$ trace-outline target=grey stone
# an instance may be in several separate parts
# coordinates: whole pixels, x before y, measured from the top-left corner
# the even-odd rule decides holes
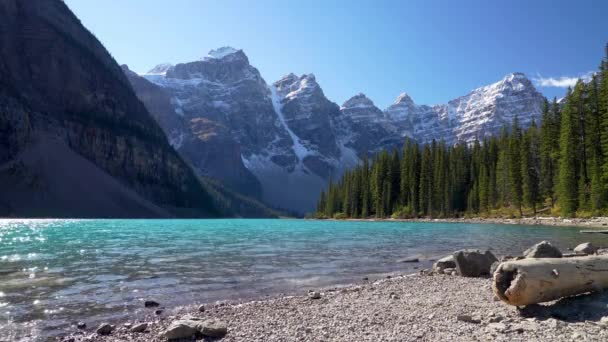
[[[144,302],[144,306],[147,308],[157,307],[161,305],[157,302],[152,300],[147,300]]]
[[[443,274],[445,269],[448,268],[456,268],[456,263],[455,265],[454,257],[452,255],[439,259],[433,266],[433,270],[434,272],[439,274]]]
[[[114,329],[114,326],[113,326],[108,323],[103,323],[97,328],[96,333],[100,335],[107,335],[111,334]]]
[[[457,320],[460,321],[470,323],[477,324],[481,323],[481,319],[477,317],[473,317],[469,315],[457,315]]]
[[[130,330],[132,332],[143,332],[147,329],[148,325],[148,323],[147,323],[143,322],[145,323],[140,323],[133,326]]]
[[[311,299],[320,299],[321,297],[321,293],[316,291],[312,291],[308,292],[308,297]]]
[[[168,328],[163,332],[163,336],[169,340],[174,339],[190,338],[197,335],[199,332],[198,326],[201,322],[190,320],[177,320],[172,322]]]
[[[405,263],[415,263],[419,262],[419,258],[417,257],[410,257],[400,260],[400,262]]]
[[[598,249],[598,248],[589,242],[588,242],[577,245],[574,249],[574,252],[578,254],[583,254],[587,255],[596,253]]]
[[[489,275],[492,264],[498,260],[489,250],[482,251],[478,250],[462,250],[454,253],[454,258],[458,274],[465,277],[477,277]]]
[[[523,253],[526,258],[561,258],[562,256],[561,251],[546,241],[541,242],[536,244],[528,249]]]
[[[227,324],[219,320],[207,320],[197,325],[199,331],[203,336],[212,337],[224,337],[227,333]]]
[[[205,312],[205,307],[204,305],[200,305],[198,308],[198,311],[201,312]]]
[[[86,323],[82,322],[78,322],[76,325],[77,328],[83,330],[81,329],[85,329],[87,327]]]
[[[502,332],[506,330],[507,328],[507,327],[504,323],[492,322],[494,323],[489,323],[488,326],[489,328]]]

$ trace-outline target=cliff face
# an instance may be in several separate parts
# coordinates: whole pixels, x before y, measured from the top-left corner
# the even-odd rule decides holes
[[[95,37],[86,30],[61,0],[0,0],[0,127],[0,185],[4,189],[0,194],[0,216],[99,216],[103,217],[194,216],[214,216],[218,214],[209,195],[189,167],[170,146],[162,130],[135,95],[122,70]]]

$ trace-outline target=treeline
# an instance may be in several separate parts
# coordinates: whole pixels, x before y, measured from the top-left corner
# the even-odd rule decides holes
[[[321,194],[317,207],[317,216],[342,218],[393,217],[402,218],[429,217],[453,217],[465,215],[500,215],[519,216],[537,213],[540,209],[546,213],[568,217],[608,214],[608,45],[598,73],[587,83],[579,80],[573,89],[569,89],[562,105],[554,99],[552,105],[545,101],[542,118],[534,118],[527,129],[522,129],[516,117],[509,127],[505,127],[500,136],[477,141],[470,145],[462,144],[451,146],[435,141],[421,145],[411,140],[406,140],[402,151],[382,152],[346,173],[337,183],[330,182],[328,189]]]

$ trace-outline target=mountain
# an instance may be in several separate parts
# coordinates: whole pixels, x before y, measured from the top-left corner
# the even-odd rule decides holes
[[[0,0],[0,82],[0,201],[0,216],[37,217],[161,217],[182,216],[213,217],[220,214],[211,196],[190,168],[171,147],[163,131],[138,99],[122,70],[102,45],[80,22],[61,0]]]
[[[539,117],[544,98],[522,73],[513,73],[494,84],[476,89],[464,96],[440,105],[418,105],[404,92],[384,111],[363,94],[356,95],[339,106],[327,98],[313,74],[288,74],[272,84],[267,83],[242,50],[224,47],[212,51],[200,60],[173,65],[160,64],[141,76],[124,69],[138,95],[166,132],[171,143],[199,174],[215,177],[232,190],[253,196],[276,207],[302,212],[312,210],[320,192],[332,178],[337,180],[344,171],[353,167],[365,156],[370,156],[383,149],[401,148],[405,136],[422,142],[442,139],[449,143],[469,142],[497,133],[517,115],[524,126],[534,117]]]
[[[510,124],[515,116],[519,117],[520,123],[524,126],[528,126],[533,118],[540,119],[544,96],[535,89],[531,81],[522,73],[513,73],[506,76],[501,80],[493,84],[478,88],[466,95],[450,101],[446,104],[432,106],[416,105],[406,93],[402,94],[396,99],[395,103],[387,108],[385,112],[390,119],[397,126],[401,136],[409,136],[421,142],[425,142],[434,139],[444,139],[447,143],[465,142],[469,143],[477,139],[482,140],[486,137],[498,134],[503,127]]]

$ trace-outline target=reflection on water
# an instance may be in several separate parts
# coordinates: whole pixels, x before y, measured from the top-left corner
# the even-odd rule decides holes
[[[417,255],[424,259],[423,266],[429,266],[429,260],[461,248],[491,248],[498,254],[517,254],[539,240],[549,240],[564,249],[589,240],[599,245],[608,245],[608,237],[580,235],[577,228],[435,223],[343,222],[291,220],[0,220],[0,332],[9,334],[12,340],[28,336],[49,336],[79,320],[97,321],[119,317],[142,310],[142,301],[151,298],[169,306],[258,296],[355,281],[366,275],[393,272],[411,272],[416,265],[397,262],[408,256]]]

